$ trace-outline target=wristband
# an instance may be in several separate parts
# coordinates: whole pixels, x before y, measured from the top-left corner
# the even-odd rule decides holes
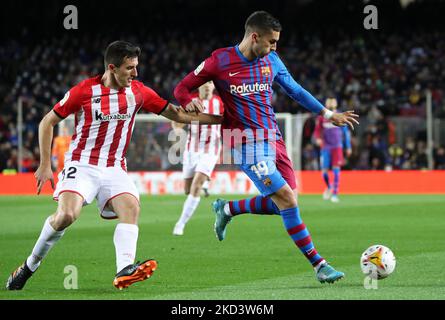
[[[334,112],[331,111],[327,109],[325,109],[325,111],[323,115],[324,118],[328,120],[331,119],[334,113]]]

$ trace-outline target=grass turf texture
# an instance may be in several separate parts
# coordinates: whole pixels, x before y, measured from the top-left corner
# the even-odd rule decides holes
[[[154,258],[160,263],[152,278],[135,284],[121,292],[112,286],[115,270],[115,252],[112,238],[116,221],[106,221],[100,218],[94,204],[84,208],[79,220],[69,228],[60,242],[53,248],[36,273],[28,282],[24,290],[12,292],[0,289],[0,300],[9,299],[210,299],[276,299],[283,300],[306,299],[443,299],[445,295],[445,279],[442,274],[445,263],[445,241],[444,196],[390,195],[343,195],[339,204],[322,201],[320,196],[306,195],[299,198],[303,220],[311,233],[318,251],[337,268],[346,273],[346,278],[332,285],[318,283],[309,264],[285,232],[281,218],[277,216],[242,215],[237,217],[229,224],[226,239],[219,243],[213,231],[214,216],[209,206],[216,197],[202,198],[200,205],[181,237],[173,236],[172,229],[180,214],[184,196],[142,196],[141,203],[140,229],[137,255],[138,259]],[[10,272],[20,264],[30,252],[39,234],[45,218],[56,208],[50,197],[0,197],[0,280],[3,288]],[[392,249],[397,259],[396,270],[389,278],[379,281],[377,290],[365,290],[359,264],[361,253],[372,244],[383,244]],[[63,271],[67,265],[75,265],[78,271],[78,290],[64,289],[64,279],[69,275]],[[227,199],[240,199],[240,196],[228,196]]]

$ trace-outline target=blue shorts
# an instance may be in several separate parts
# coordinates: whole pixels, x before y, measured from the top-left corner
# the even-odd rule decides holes
[[[328,170],[332,167],[340,167],[342,166],[344,161],[343,154],[343,150],[340,146],[336,148],[323,148],[321,151],[321,158],[320,160],[322,169],[324,169]]]
[[[277,144],[280,149],[282,147],[278,143],[274,145],[269,145],[267,143],[257,143],[254,145],[249,145],[245,144],[238,148],[233,148],[232,151],[234,156],[235,162],[242,171],[245,172],[263,196],[271,195],[283,187],[287,182],[283,177],[280,168],[277,168],[277,165],[285,161],[280,161],[281,153],[279,149],[277,153]]]

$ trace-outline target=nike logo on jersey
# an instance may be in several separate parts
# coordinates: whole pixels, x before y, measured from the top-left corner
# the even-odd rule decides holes
[[[232,77],[240,73],[242,72],[237,72],[233,73],[229,72],[229,76]]]

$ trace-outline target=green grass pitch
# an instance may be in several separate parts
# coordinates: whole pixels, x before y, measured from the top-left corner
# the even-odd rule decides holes
[[[310,232],[319,253],[347,276],[333,285],[318,283],[310,266],[285,232],[281,219],[277,216],[244,215],[236,217],[228,227],[227,238],[219,243],[213,231],[214,216],[209,206],[216,197],[203,198],[197,211],[187,226],[183,237],[172,236],[172,229],[182,209],[184,196],[142,196],[140,228],[137,259],[155,258],[160,264],[152,279],[137,283],[122,291],[116,290],[112,285],[115,269],[113,234],[116,221],[106,221],[99,217],[95,204],[85,207],[79,220],[69,228],[60,242],[54,247],[24,290],[15,293],[0,289],[0,299],[160,299],[164,300],[185,299],[247,300],[342,299],[445,299],[445,278],[442,273],[445,262],[445,197],[441,195],[343,195],[339,204],[321,201],[321,196],[307,195],[299,198],[302,217]],[[4,197],[0,198],[0,281],[3,288],[9,273],[21,263],[30,252],[46,217],[55,210],[55,204],[50,197]],[[397,259],[396,270],[389,278],[379,281],[377,290],[365,289],[359,263],[361,253],[372,244],[384,244],[393,250]],[[64,289],[64,278],[70,275],[63,271],[67,265],[76,266],[78,273],[78,289]],[[242,196],[228,196],[227,199],[240,199]]]

